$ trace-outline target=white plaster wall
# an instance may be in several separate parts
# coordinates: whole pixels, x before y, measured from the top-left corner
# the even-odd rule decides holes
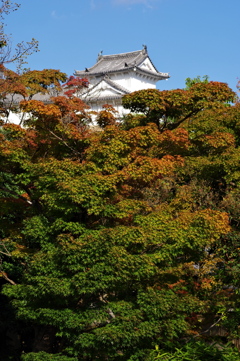
[[[10,111],[8,118],[3,118],[4,122],[9,123],[13,123],[19,125],[27,115],[22,113],[14,113]]]
[[[131,73],[126,74],[121,74],[113,75],[111,76],[111,80],[115,82],[119,85],[125,88],[129,91],[131,92],[143,89],[154,88],[156,88],[156,80],[152,80],[146,77],[144,77],[136,72],[132,71]]]
[[[118,74],[111,74],[109,78],[117,84],[121,86],[130,91],[132,91],[132,83],[131,74],[129,73],[122,73]]]
[[[143,89],[154,88],[156,88],[156,85],[157,81],[134,71],[130,71],[132,72],[126,73],[109,74],[109,79],[131,92]],[[101,78],[89,78],[90,85],[89,86],[89,90],[101,80]]]
[[[145,59],[139,66],[141,68],[148,71],[156,72],[156,71],[151,62],[149,59],[150,58]]]
[[[143,89],[156,88],[156,82],[157,81],[146,78],[142,78],[144,77],[136,73],[132,75],[132,91],[140,90]]]
[[[89,88],[90,88],[97,84],[101,79],[99,76],[99,78],[93,77],[91,78],[90,76],[89,79],[86,75],[86,77],[89,81]]]

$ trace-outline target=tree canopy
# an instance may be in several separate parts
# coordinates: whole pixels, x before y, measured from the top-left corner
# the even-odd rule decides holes
[[[169,91],[142,90],[123,97],[123,105],[132,112],[120,121],[113,107],[106,104],[96,117],[97,129],[90,126],[91,114],[88,106],[78,97],[88,84],[87,79],[69,78],[58,70],[51,69],[15,72],[5,66],[15,60],[22,67],[26,55],[37,50],[37,42],[21,43],[13,54],[2,24],[1,28],[0,95],[0,254],[0,339],[1,361],[77,361],[110,360],[114,361],[195,360],[239,361],[239,334],[239,260],[240,240],[239,236],[240,144],[240,106],[235,93],[224,83],[208,81],[208,77],[188,79],[186,88]],[[5,0],[1,2],[0,17],[17,9],[19,5]],[[9,113],[19,111],[24,115],[19,125],[9,123]],[[40,95],[48,98],[42,101]]]
[[[4,122],[0,130],[0,179],[1,279],[2,289],[0,301],[7,316],[1,316],[1,340],[5,354],[22,361],[133,360],[182,359],[211,360],[210,356],[215,354],[215,360],[237,360],[240,354],[230,346],[222,352],[210,344],[226,345],[229,341],[238,346],[239,330],[239,193],[240,181],[239,162],[240,108],[233,91],[224,83],[214,82],[193,84],[189,89],[168,91],[144,90],[125,96],[122,103],[133,112],[119,123],[114,117],[114,109],[106,105],[97,118],[101,131],[88,126],[89,118],[86,105],[71,93],[64,97],[52,97],[50,104],[32,99],[32,90],[49,87],[52,83],[50,71],[45,73],[33,72],[21,77],[22,91],[29,95],[19,106],[27,114],[24,127]],[[51,82],[41,80],[44,73]],[[37,82],[31,80],[33,74]]]

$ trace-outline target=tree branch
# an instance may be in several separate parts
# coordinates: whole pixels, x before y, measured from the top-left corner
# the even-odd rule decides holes
[[[197,114],[201,109],[197,110],[191,112],[183,118],[179,120],[179,121],[175,123],[171,123],[166,126],[167,129],[171,130],[175,129],[186,120],[190,118],[192,116]],[[165,129],[160,129],[163,130]]]
[[[5,272],[1,271],[0,272],[0,273],[4,279],[8,281],[10,284],[15,285],[17,284],[12,280],[10,279],[9,278]]]

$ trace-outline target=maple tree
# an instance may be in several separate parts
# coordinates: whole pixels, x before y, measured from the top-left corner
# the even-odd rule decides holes
[[[160,131],[164,131],[167,129],[173,130],[189,120],[193,121],[195,116],[206,109],[216,109],[224,103],[229,103],[234,102],[236,95],[225,83],[216,82],[210,81],[212,82],[196,82],[188,90],[179,89],[168,91],[160,91],[156,89],[145,89],[128,94],[123,97],[123,106],[135,113],[142,113],[146,116],[140,119],[141,123],[153,122],[156,123]],[[129,126],[133,120],[131,118]]]
[[[65,84],[63,84],[63,87],[65,91],[64,94],[70,98],[74,96],[78,97],[83,93],[81,92],[89,86],[89,83],[87,79],[86,78],[82,78],[71,76],[67,79],[67,80]]]
[[[67,80],[66,74],[54,69],[45,69],[41,71],[37,70],[32,71],[28,69],[22,69],[23,65],[26,64],[26,57],[30,55],[34,52],[38,51],[38,42],[34,39],[29,42],[22,42],[16,45],[15,52],[12,52],[11,42],[9,36],[6,35],[4,31],[4,17],[20,7],[20,3],[14,3],[9,0],[1,0],[0,11],[0,17],[2,21],[0,27],[0,53],[1,51],[0,65],[0,122],[8,122],[12,113],[16,114],[20,118],[18,123],[22,124],[23,120],[22,114],[19,111],[19,104],[22,99],[29,100],[33,98],[36,94],[40,95],[48,94],[51,96],[57,96],[59,92],[62,92],[62,88],[61,83]],[[10,63],[17,63],[17,71],[15,72],[6,67]]]
[[[102,110],[97,113],[96,122],[101,128],[105,128],[107,126],[116,124],[117,120],[117,115],[118,113],[113,106],[108,104],[104,104],[102,107]]]
[[[216,82],[193,84],[188,90],[159,91],[147,90],[132,93],[123,98],[124,105],[140,115],[132,113],[121,122],[115,120],[114,110],[107,104],[97,118],[101,131],[89,128],[87,106],[70,91],[67,97],[55,96],[49,104],[29,98],[21,103],[21,110],[27,114],[24,127],[7,123],[1,127],[0,160],[1,167],[0,196],[1,200],[0,217],[1,240],[0,244],[2,292],[0,302],[9,300],[5,307],[18,332],[13,347],[1,341],[7,353],[26,361],[129,360],[146,360],[169,359],[184,360],[188,357],[208,360],[214,354],[216,360],[238,359],[240,354],[231,347],[222,352],[208,344],[217,341],[220,345],[231,341],[237,345],[240,318],[239,305],[239,181],[240,103],[231,104],[236,95],[225,84]],[[2,341],[9,327],[2,317]],[[85,86],[83,81],[65,86]],[[31,87],[30,76],[26,82]]]
[[[11,118],[11,113],[13,113],[20,118],[18,123],[22,124],[23,120],[23,115],[20,110],[22,109],[19,105],[22,100],[28,101],[33,99],[37,94],[37,97],[47,95],[45,101],[51,102],[51,97],[59,95],[62,91],[62,84],[67,78],[66,74],[61,72],[58,70],[51,69],[37,70],[33,71],[29,70],[20,75],[13,71],[8,69],[2,65],[0,69],[3,75],[0,81],[0,118],[2,122],[8,122]]]

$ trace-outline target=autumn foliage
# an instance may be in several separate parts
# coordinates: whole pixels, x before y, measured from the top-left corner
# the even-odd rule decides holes
[[[163,356],[170,361],[170,353],[174,351],[180,361],[180,348],[187,358],[195,352],[216,354],[216,360],[224,360],[225,353],[214,347],[210,353],[208,346],[216,341],[220,346],[231,342],[238,346],[240,314],[239,309],[239,260],[240,240],[239,236],[240,128],[240,103],[234,103],[235,95],[226,84],[215,82],[193,84],[189,89],[168,91],[144,90],[124,96],[123,102],[132,112],[122,120],[117,119],[113,108],[107,104],[96,118],[101,131],[88,126],[90,118],[86,105],[71,92],[64,96],[54,96],[48,104],[34,99],[32,92],[58,85],[57,81],[63,81],[63,75],[51,71],[43,73],[31,73],[22,78],[28,98],[21,102],[21,109],[26,115],[24,127],[5,122],[1,127],[0,160],[1,168],[0,193],[1,255],[2,297],[13,323],[18,330],[19,344],[11,349],[8,342],[3,343],[5,352],[18,355],[24,361],[54,360],[65,361],[88,360],[156,360]],[[70,79],[67,86],[85,86],[85,81]],[[3,333],[10,328],[2,317]],[[230,348],[235,361],[240,355]],[[36,76],[37,83],[33,82],[31,76]]]
[[[168,129],[172,130],[178,127],[187,120],[191,119],[202,111],[208,109],[217,109],[222,106],[223,103],[229,103],[235,101],[236,95],[226,84],[218,82],[209,82],[207,83],[195,83],[187,90],[178,89],[169,91],[161,91],[154,89],[141,90],[130,94],[123,97],[123,105],[133,112],[146,114],[145,122],[153,122],[157,124],[160,131]]]

